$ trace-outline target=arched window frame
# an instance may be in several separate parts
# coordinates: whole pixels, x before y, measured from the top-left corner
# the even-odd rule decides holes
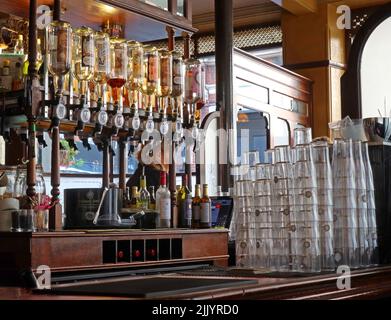
[[[387,19],[391,17],[391,3],[389,3],[378,7],[378,9],[371,14],[368,19],[358,31],[351,47],[348,59],[348,68],[341,80],[342,106],[342,117],[350,116],[352,118],[362,118],[361,67],[362,58],[364,49],[370,37],[377,27]]]

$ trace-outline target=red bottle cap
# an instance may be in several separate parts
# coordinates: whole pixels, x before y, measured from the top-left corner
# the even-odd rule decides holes
[[[160,185],[166,185],[167,183],[167,176],[166,172],[162,171],[160,173]]]

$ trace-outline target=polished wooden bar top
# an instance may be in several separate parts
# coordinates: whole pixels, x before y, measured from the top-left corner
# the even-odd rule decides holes
[[[351,276],[351,288],[342,290],[338,289],[337,282],[341,275],[331,274],[312,276],[273,277],[264,275],[257,275],[234,277],[237,279],[252,279],[256,280],[257,284],[237,288],[225,289],[220,289],[176,295],[167,299],[200,299],[217,300],[221,299],[226,300],[277,300],[275,299],[306,300],[333,299],[333,300],[352,299],[376,299],[380,298],[391,297],[391,267],[387,266],[374,268],[352,271]],[[0,300],[103,300],[119,300],[125,298],[94,296],[50,295],[33,293],[31,289],[16,287],[0,287]],[[201,276],[196,274],[192,276],[172,273],[163,277],[175,277],[179,282],[181,278],[191,277],[206,278],[232,279],[232,277],[214,275],[206,276]],[[140,279],[141,277],[126,278],[129,279]],[[149,275],[147,278],[154,277]]]

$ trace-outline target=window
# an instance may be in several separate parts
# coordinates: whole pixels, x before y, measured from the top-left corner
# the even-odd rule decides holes
[[[361,84],[362,106],[362,117],[364,118],[381,116],[386,117],[391,116],[391,61],[389,58],[391,54],[391,41],[386,41],[391,33],[391,18],[389,18],[384,21],[373,31],[364,47],[361,62]]]
[[[249,109],[248,108],[240,107],[238,111],[237,122],[237,152],[238,160],[242,161],[241,157],[245,151],[254,151],[258,152],[259,156],[259,160],[262,162],[264,159],[264,153],[267,149],[267,137],[266,122],[264,116],[260,112]],[[248,145],[242,145],[241,141],[245,134],[248,136]]]
[[[99,151],[97,147],[93,142],[91,138],[84,142],[77,137],[74,138],[76,149],[70,144],[69,140],[64,139],[64,135],[61,136],[60,165],[60,173],[65,174],[78,174],[87,175],[102,174],[103,170],[103,165],[102,161],[103,159],[102,152]],[[44,140],[48,146],[45,148],[40,147],[40,162],[41,162],[45,173],[49,173],[51,170],[50,156],[51,152],[51,140],[48,133],[44,133]],[[117,143],[113,141],[112,146],[115,155],[113,159],[113,168],[114,174],[119,174],[119,148]],[[138,162],[134,157],[128,157],[128,174],[133,174],[137,168]]]
[[[287,121],[282,119],[277,118],[279,119],[276,119],[276,123],[274,133],[274,145],[277,146],[283,146],[290,145],[290,134],[289,125]]]
[[[168,0],[141,0],[141,2],[145,2],[146,3],[160,8],[164,10],[168,10]]]

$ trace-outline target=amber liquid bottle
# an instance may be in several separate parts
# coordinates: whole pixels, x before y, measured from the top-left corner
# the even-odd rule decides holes
[[[211,228],[211,201],[208,194],[208,185],[204,183],[203,188],[203,196],[201,200],[200,213],[200,227],[203,228]]]
[[[140,208],[144,210],[148,210],[149,209],[150,201],[150,194],[147,189],[147,185],[146,176],[142,176],[140,179],[140,189],[139,196]]]
[[[200,222],[201,202],[201,187],[198,183],[195,187],[195,196],[192,201],[192,208],[193,222],[192,224],[193,228],[200,228]]]
[[[132,187],[132,193],[130,201],[130,203],[129,207],[132,209],[137,209],[138,207],[139,202],[138,199],[138,187],[134,186],[136,187]]]
[[[186,174],[182,176],[182,187],[178,193],[177,199],[179,210],[179,222],[180,222],[179,226],[182,228],[191,228],[192,222],[192,197],[191,192],[188,187],[187,184],[188,180]]]

